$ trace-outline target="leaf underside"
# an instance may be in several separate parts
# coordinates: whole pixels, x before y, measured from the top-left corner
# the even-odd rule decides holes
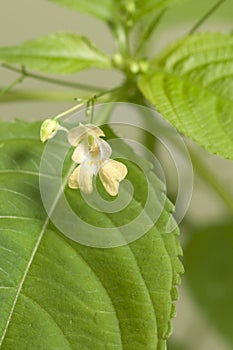
[[[195,141],[200,145],[204,147],[211,153],[217,154],[228,159],[233,159],[233,56],[233,35],[204,33],[189,36],[179,41],[169,48],[165,50],[155,59],[151,62],[149,73],[141,78],[139,82],[139,86],[142,92],[149,101],[156,106],[159,112],[175,127],[181,132]]]
[[[82,12],[87,14],[92,15],[104,21],[108,22],[112,22],[119,21],[124,18],[126,10],[125,7],[125,1],[106,0],[98,1],[94,0],[90,1],[82,0],[48,0],[50,1],[69,8],[76,11]],[[132,14],[132,16],[135,20],[139,19],[150,12],[154,10],[159,10],[171,5],[179,0],[135,0],[135,10]]]
[[[12,47],[6,47],[0,48],[0,61],[7,63],[24,65],[28,68],[44,72],[51,73],[68,74],[77,72],[86,69],[94,67],[99,68],[111,68],[111,63],[109,57],[102,52],[91,43],[86,37],[73,33],[69,33],[59,32],[61,33],[56,33],[26,42],[18,46]]]
[[[76,1],[78,0],[48,0],[50,1],[69,8],[73,10],[79,11],[85,13],[92,15],[105,21],[111,21],[115,6],[114,5],[114,1],[110,0],[101,0],[103,1],[94,0],[90,1],[82,0]]]
[[[107,349],[142,350],[166,349],[166,340],[171,332],[171,319],[175,312],[174,300],[177,298],[176,285],[180,283],[180,274],[184,271],[178,256],[182,253],[176,237],[178,229],[171,234],[164,233],[173,208],[168,199],[159,220],[153,228],[140,239],[128,245],[116,248],[106,249],[91,248],[77,243],[67,238],[57,230],[47,217],[40,199],[38,173],[43,146],[39,140],[39,124],[29,124],[20,121],[13,123],[1,123],[0,134],[0,175],[1,179],[0,214],[0,308],[1,312],[0,325],[0,346],[2,350],[52,349],[99,350]],[[79,191],[66,189],[67,200],[80,216],[88,213],[88,206],[83,202]],[[130,203],[132,214],[138,209],[140,197],[144,192],[140,187],[142,175],[137,165],[129,164],[129,170],[139,189],[137,196]],[[114,226],[116,218],[103,213],[93,212],[89,219],[94,224],[100,222],[107,225],[109,220]],[[160,196],[164,196],[164,188],[151,171],[151,180]],[[121,220],[125,219],[123,210]]]

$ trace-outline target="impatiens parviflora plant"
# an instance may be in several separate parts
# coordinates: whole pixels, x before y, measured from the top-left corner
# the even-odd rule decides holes
[[[126,101],[148,106],[150,102],[171,125],[209,151],[228,159],[233,159],[232,123],[233,99],[233,36],[229,33],[196,33],[203,23],[224,1],[219,1],[181,38],[152,58],[147,58],[146,46],[165,15],[177,1],[173,0],[128,0],[123,1],[50,0],[53,2],[98,18],[106,23],[111,31],[115,45],[115,53],[111,57],[95,46],[88,38],[76,33],[55,33],[12,47],[0,47],[1,67],[21,74],[15,81],[1,91],[1,100],[20,98],[20,92],[11,90],[28,77],[52,84],[74,88],[71,98],[83,97],[75,106],[53,118],[46,119],[43,124],[18,121],[14,123],[1,122],[0,133],[0,158],[1,182],[6,190],[0,198],[1,216],[1,228],[0,243],[5,255],[0,260],[3,273],[0,277],[0,308],[2,315],[0,322],[0,346],[2,350],[20,349],[133,350],[165,350],[168,338],[172,331],[171,318],[175,316],[176,287],[180,282],[180,274],[184,272],[179,257],[182,251],[176,237],[179,233],[177,228],[169,235],[165,231],[174,209],[168,198],[164,198],[165,187],[157,177],[150,163],[143,160],[150,183],[157,198],[156,204],[165,204],[158,221],[138,240],[122,247],[107,249],[100,249],[84,246],[65,237],[52,222],[43,207],[39,192],[39,165],[45,142],[62,131],[67,133],[70,145],[74,147],[72,161],[78,165],[69,178],[65,190],[66,197],[76,214],[87,219],[90,224],[105,227],[118,227],[126,224],[140,213],[144,206],[147,189],[144,173],[132,161],[122,163],[110,158],[112,150],[107,142],[101,138],[106,134],[92,121],[70,130],[64,129],[58,122],[59,118],[77,110],[86,104],[91,113],[93,101],[101,102]],[[93,190],[92,177],[97,173],[108,195],[117,196],[120,182],[127,176],[136,189],[132,200],[126,208],[117,214],[98,212],[86,204],[81,195],[81,191],[89,193]],[[124,78],[122,84],[109,90],[101,87],[73,82],[43,75],[39,73],[73,74],[91,68],[121,71]],[[233,212],[232,202],[219,184],[215,187]],[[29,99],[40,98],[40,92],[22,92]],[[117,137],[109,127],[106,137]],[[154,150],[154,142],[146,142],[149,149]],[[47,93],[49,101],[55,95]],[[109,114],[101,122],[107,123]],[[40,174],[46,178],[52,175]]]

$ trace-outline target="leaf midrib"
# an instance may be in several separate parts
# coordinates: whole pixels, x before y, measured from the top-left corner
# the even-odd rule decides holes
[[[25,270],[21,280],[17,289],[17,291],[7,320],[6,323],[0,342],[0,349],[2,345],[6,336],[15,308],[19,297],[24,283],[25,281],[30,268],[41,241],[43,237],[48,224],[50,220],[49,216],[47,216],[46,220],[45,220],[43,225],[36,243],[31,255],[31,256],[28,262]]]
[[[49,223],[50,221],[50,217],[54,210],[56,206],[62,192],[64,184],[66,183],[70,173],[73,169],[73,163],[67,172],[67,173],[61,187],[59,192],[58,193],[46,218],[40,232],[34,248],[32,252],[21,280],[17,289],[17,291],[7,320],[6,323],[2,336],[0,340],[0,348],[1,348],[7,333],[13,314],[18,300],[23,286],[31,266],[42,239]],[[38,175],[39,177],[39,172]]]
[[[25,281],[38,249],[45,232],[50,221],[50,216],[55,208],[58,200],[59,200],[62,189],[62,187],[60,192],[59,192],[49,213],[45,220],[34,248],[32,252],[29,260],[17,290],[10,312],[9,317],[8,317],[4,331],[0,341],[0,348],[3,343],[14,312],[15,308],[23,287]],[[154,312],[155,324],[158,326],[156,315],[156,311],[147,285],[144,279],[140,268],[139,267],[138,262],[134,253],[129,244],[129,250],[134,260],[136,269],[137,269],[147,293],[148,299]],[[63,182],[63,186],[66,182],[70,172],[70,168]],[[30,175],[40,176],[36,172]],[[13,172],[19,173],[21,171],[17,169]],[[82,255],[82,259],[90,266],[87,262]],[[36,138],[30,138],[30,140],[36,141]],[[101,280],[101,286],[106,290]],[[167,251],[165,244],[164,246],[168,256],[169,255]],[[7,140],[10,141],[15,139],[11,138]],[[114,311],[116,312],[116,310],[113,303]],[[124,349],[123,343],[121,348]],[[109,295],[109,297],[112,303],[112,300]],[[117,314],[116,314],[118,321],[119,321]],[[31,217],[27,219],[32,219]],[[141,204],[140,202],[141,207],[143,208]],[[41,219],[38,221],[42,221]],[[119,326],[120,328],[120,321]],[[19,217],[16,218],[19,219]],[[120,333],[121,336],[121,330]],[[122,344],[122,338],[121,341]]]

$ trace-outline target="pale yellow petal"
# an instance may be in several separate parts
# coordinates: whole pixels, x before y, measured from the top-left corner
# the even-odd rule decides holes
[[[106,160],[109,159],[112,153],[112,150],[110,146],[105,140],[101,139],[96,139],[96,143],[98,148],[99,148],[100,156],[102,160]]]
[[[88,134],[93,135],[91,136],[98,137],[105,136],[104,132],[97,126],[93,124],[88,124],[84,125],[86,126]]]
[[[83,140],[83,141],[79,143],[77,147],[75,149],[72,155],[72,160],[78,164],[84,161],[89,152],[89,148],[87,140]]]
[[[68,186],[73,189],[75,189],[79,188],[79,178],[80,166],[79,166],[77,167],[76,167],[72,174],[70,176],[68,182]]]
[[[85,136],[87,136],[87,131],[85,125],[81,124],[77,127],[71,129],[68,134],[68,140],[71,145],[75,147],[76,146],[80,143]]]
[[[127,168],[123,163],[113,160],[107,160],[100,169],[99,174],[101,181],[105,189],[111,196],[115,196],[118,194],[119,186],[119,182],[123,180],[126,177],[127,173]]]
[[[90,163],[89,158],[87,161],[83,162],[80,166],[79,180],[79,184],[80,190],[84,192],[85,193],[91,193],[93,190],[93,185],[92,181],[94,173],[94,167],[89,164]]]

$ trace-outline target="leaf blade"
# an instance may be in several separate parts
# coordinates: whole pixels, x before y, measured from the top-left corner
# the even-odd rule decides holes
[[[86,37],[73,33],[56,33],[33,40],[24,43],[16,47],[0,48],[0,60],[6,63],[26,65],[28,68],[50,73],[68,74],[78,72],[78,71],[94,67],[99,68],[111,68],[111,63],[110,58],[94,46]]]
[[[177,3],[177,0],[155,0],[157,1],[151,0],[145,0],[147,1],[140,0],[136,0],[136,10],[135,17],[136,19],[140,19],[144,16],[153,11],[158,10],[162,10],[173,5],[173,4]]]
[[[88,2],[90,1],[80,0],[79,1],[73,0],[48,0],[50,1],[69,8],[73,10],[78,11],[95,16],[96,17],[102,19],[100,20],[108,21],[112,20],[114,11],[114,1],[110,0],[104,0],[100,2],[95,0]]]
[[[231,330],[232,318],[232,303],[231,299],[233,288],[232,279],[228,277],[231,275],[232,257],[232,246],[233,242],[232,237],[233,228],[231,222],[220,225],[210,226],[203,230],[193,231],[185,251],[185,264],[187,272],[187,280],[190,291],[196,300],[202,307],[202,309],[210,322],[224,335],[229,343],[233,345],[233,338]]]
[[[0,151],[0,171],[1,183],[7,190],[0,200],[1,216],[0,246],[5,248],[5,256],[0,258],[1,265],[8,274],[0,273],[1,287],[8,285],[13,277],[13,285],[19,290],[12,314],[13,296],[0,287],[0,292],[5,297],[0,299],[1,308],[4,312],[5,317],[0,325],[1,335],[3,334],[2,349],[31,348],[33,343],[34,348],[59,349],[95,349],[100,350],[104,348],[124,350],[164,349],[172,310],[172,299],[171,291],[177,283],[174,279],[175,274],[179,273],[174,262],[180,253],[173,233],[163,237],[164,230],[170,217],[171,206],[168,202],[158,225],[142,238],[130,245],[111,249],[101,249],[86,247],[72,241],[59,232],[48,219],[47,215],[42,209],[38,181],[40,158],[43,147],[39,140],[39,124],[18,123],[1,123],[0,138],[3,145]],[[77,192],[67,189],[67,198],[83,207]],[[156,177],[152,176],[158,192],[162,189]],[[105,216],[102,220],[113,222],[118,218]],[[6,318],[12,316],[5,332]],[[136,178],[140,183],[142,175],[138,172]],[[44,233],[38,245],[38,240],[44,226]],[[29,268],[27,267],[33,252],[35,252]],[[143,191],[139,190],[137,200],[143,195]],[[133,174],[137,169],[132,165]],[[93,216],[94,224],[97,216]],[[87,213],[87,207],[82,210]],[[47,222],[48,226],[43,225]]]
[[[232,126],[231,122],[232,118],[232,104],[233,104],[231,91],[233,86],[232,74],[233,64],[233,41],[231,35],[223,34],[196,34],[180,40],[172,46],[162,52],[151,64],[152,74],[142,77],[139,82],[139,87],[143,93],[151,103],[155,104],[158,109],[167,120],[180,131],[204,147],[210,152],[226,158],[233,159],[233,152]]]

